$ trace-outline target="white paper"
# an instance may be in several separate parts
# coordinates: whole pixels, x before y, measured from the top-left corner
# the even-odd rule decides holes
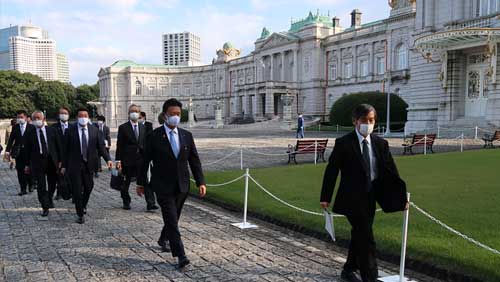
[[[105,147],[108,147],[108,142],[109,141],[105,140],[104,139]]]
[[[325,228],[326,230],[330,235],[333,241],[336,241],[335,234],[334,224],[333,215],[326,209],[324,209],[325,224]]]

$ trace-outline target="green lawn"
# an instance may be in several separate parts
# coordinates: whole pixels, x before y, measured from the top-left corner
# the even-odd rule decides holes
[[[395,158],[401,174],[407,182],[412,201],[445,223],[465,234],[500,251],[500,150],[480,150],[461,153],[445,153],[424,156],[420,155]],[[429,220],[411,208],[409,230],[408,257],[431,263],[458,272],[469,274],[486,281],[500,281],[500,256],[482,249],[447,231]],[[319,197],[325,164],[315,165],[286,166],[273,168],[250,170],[251,175],[265,187],[279,197],[299,207],[320,212]],[[304,226],[316,230],[323,231],[324,222],[322,217],[304,214],[284,206],[263,193],[257,186],[250,182],[249,203],[249,210],[274,217],[280,220]],[[378,248],[393,254],[399,254],[401,231],[402,213],[392,214],[377,213],[374,229]],[[207,196],[234,205],[243,207],[244,180],[241,180],[228,186],[209,188]],[[237,171],[213,172],[207,174],[207,183],[221,183],[235,178],[244,172]],[[337,237],[349,239],[349,223],[341,217],[336,222]]]

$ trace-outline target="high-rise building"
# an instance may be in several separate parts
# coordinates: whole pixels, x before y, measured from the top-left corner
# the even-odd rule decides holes
[[[65,55],[61,53],[57,53],[57,74],[58,80],[62,82],[69,83],[70,81],[69,70],[69,66],[68,61]]]
[[[201,65],[201,55],[200,38],[192,33],[188,32],[179,33],[165,34],[162,36],[163,52],[163,65],[182,66],[194,66]]]
[[[29,25],[12,26],[8,28],[0,29],[0,69],[7,70],[16,70],[20,72],[28,72],[37,75],[46,80],[60,80],[65,82],[69,82],[69,70],[67,61],[64,55],[60,58],[60,64],[57,53],[55,40],[49,38],[48,32],[39,27],[28,24]],[[58,74],[59,64],[61,67],[61,80]]]

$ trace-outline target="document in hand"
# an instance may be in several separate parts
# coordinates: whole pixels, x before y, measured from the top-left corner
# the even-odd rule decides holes
[[[329,233],[333,241],[336,241],[335,235],[333,215],[326,209],[324,209],[325,224],[325,228],[328,233]]]

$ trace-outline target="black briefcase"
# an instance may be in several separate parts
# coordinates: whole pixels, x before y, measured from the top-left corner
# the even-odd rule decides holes
[[[387,171],[384,176],[382,181],[377,181],[375,184],[375,194],[376,200],[384,212],[389,213],[395,212],[404,211],[407,201],[407,192],[406,183],[398,176],[394,174]]]
[[[123,184],[125,180],[123,175],[121,173],[117,172],[118,173],[112,173],[110,181],[110,187],[115,190],[120,191],[123,189]]]

